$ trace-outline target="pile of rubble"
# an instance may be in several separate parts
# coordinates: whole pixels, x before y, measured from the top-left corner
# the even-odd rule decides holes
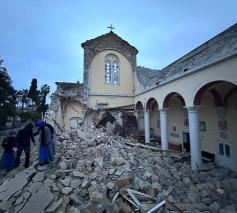
[[[214,167],[211,169],[195,172],[190,170],[190,162],[176,159],[182,159],[182,153],[168,152],[162,152],[157,148],[137,144],[135,139],[129,138],[124,138],[111,134],[113,126],[110,125],[105,128],[98,129],[93,126],[82,127],[78,130],[67,132],[57,136],[56,144],[57,152],[54,163],[46,166],[39,166],[35,163],[27,169],[20,172],[10,179],[6,177],[4,182],[0,187],[0,212],[13,212],[28,213],[34,211],[34,213],[41,212],[70,212],[74,213],[83,212],[156,212],[199,212],[236,212],[237,206],[237,174],[227,169]],[[208,163],[208,167],[214,166]]]

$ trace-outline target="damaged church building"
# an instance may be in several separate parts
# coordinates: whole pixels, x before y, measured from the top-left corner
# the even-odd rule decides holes
[[[80,45],[84,50],[84,60],[83,83],[56,82],[57,90],[53,93],[51,106],[48,114],[52,113],[55,121],[59,128],[66,130],[76,128],[84,122],[93,123],[97,121],[102,111],[110,112],[122,126],[128,124],[126,128],[138,126],[138,134],[144,135],[144,144],[156,143],[160,145],[162,150],[172,149],[185,152],[190,152],[192,169],[196,170],[201,167],[203,160],[213,160],[217,164],[237,171],[237,133],[236,129],[237,125],[237,24],[235,24],[164,68],[160,70],[156,70],[138,66],[136,58],[138,53],[137,49],[112,31],[90,40],[86,41]]]

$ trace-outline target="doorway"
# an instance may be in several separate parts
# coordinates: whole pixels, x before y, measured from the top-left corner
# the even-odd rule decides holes
[[[231,155],[232,157],[231,148],[231,143],[230,143],[226,141],[220,140],[218,142],[218,149],[217,147],[218,151],[218,160],[217,158],[218,162],[217,163],[222,166],[229,168],[231,168]]]
[[[190,134],[187,132],[183,132],[183,151],[188,152],[190,152]]]

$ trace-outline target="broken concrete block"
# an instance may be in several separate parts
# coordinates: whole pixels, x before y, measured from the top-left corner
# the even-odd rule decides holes
[[[119,156],[117,157],[112,157],[111,161],[112,163],[112,165],[116,166],[120,166],[124,164],[125,162],[124,158]]]
[[[43,178],[45,177],[44,172],[40,172],[36,173],[36,174],[33,178],[33,182],[41,182],[45,179]]]
[[[154,182],[153,184],[152,182],[152,188],[155,192],[155,193],[159,194],[158,193],[162,191],[162,187],[158,182]]]
[[[86,175],[82,172],[78,171],[73,171],[73,176],[75,177],[84,178],[85,176]]]
[[[191,179],[187,177],[184,177],[183,180],[184,184],[187,186],[191,184]]]
[[[88,184],[88,180],[86,179],[84,179],[81,185],[82,188],[86,187]]]
[[[122,187],[126,187],[130,185],[132,181],[132,178],[127,174],[125,174],[121,176],[116,180],[116,184],[119,189],[124,188]]]
[[[61,180],[61,182],[62,184],[67,187],[68,186],[70,186],[71,180],[70,178],[65,178],[67,179]]]
[[[90,200],[95,203],[101,203],[102,202],[104,198],[104,194],[100,192],[96,191],[93,191],[90,195]]]
[[[6,211],[10,210],[10,209],[12,205],[12,203],[10,201],[6,200],[7,201],[2,201],[0,204],[0,210],[2,211]]]
[[[129,205],[128,205],[120,198],[116,200],[116,205],[117,203],[119,210],[120,208],[120,211],[124,213],[128,213],[132,212],[132,210]]]
[[[72,188],[70,187],[65,187],[62,189],[62,193],[66,195],[70,193],[72,190]]]
[[[74,204],[78,205],[82,204],[82,202],[79,198],[77,194],[74,193],[70,195],[70,199]]]
[[[115,169],[111,169],[108,171],[109,175],[110,175],[114,174],[116,170]]]
[[[151,178],[152,174],[148,171],[146,171],[143,176],[143,178],[142,176],[143,180],[149,180]]]
[[[59,165],[62,170],[66,170],[67,169],[67,165],[66,162],[62,161],[62,163],[61,161]]]
[[[48,207],[45,211],[47,213],[56,213],[57,209],[62,205],[63,200],[61,197],[61,199],[55,202],[53,202],[53,204]]]
[[[56,179],[56,175],[55,174],[51,174],[53,175],[50,175],[50,179],[55,180]]]
[[[95,157],[94,162],[102,168],[103,168],[103,158],[96,158]]]
[[[35,173],[27,173],[28,170],[23,170],[23,171],[17,174],[14,178],[7,182],[4,182],[0,187],[0,201],[3,200],[7,200],[16,193],[22,190],[24,187],[28,182],[28,179]]]
[[[19,197],[16,201],[16,203],[14,204],[18,205],[22,203],[23,203],[24,199],[23,197]]]
[[[80,186],[81,182],[80,180],[72,180],[71,183],[71,188],[74,189]]]
[[[211,203],[209,207],[209,209],[210,209],[212,213],[218,213],[220,208],[220,206],[216,200],[215,202]]]
[[[110,190],[114,188],[114,183],[110,182],[107,183],[107,188]]]
[[[93,180],[97,178],[98,177],[98,173],[96,172],[92,173],[91,172],[90,179],[91,180]]]
[[[28,201],[25,205],[19,212],[22,213],[28,212],[32,212],[33,209],[34,211],[34,213],[40,213],[44,212],[45,208],[50,204],[53,199],[53,195],[52,194],[48,189],[49,188],[41,187],[38,191],[37,193],[32,194],[32,195]]]

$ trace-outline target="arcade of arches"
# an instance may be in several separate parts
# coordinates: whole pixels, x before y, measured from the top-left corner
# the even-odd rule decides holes
[[[145,130],[145,142],[150,143],[150,135],[152,131],[161,141],[161,148],[164,150],[171,148],[184,151],[191,152],[191,161],[192,169],[196,169],[201,168],[202,158],[213,158],[218,164],[229,167],[235,170],[237,169],[236,163],[237,159],[235,155],[237,151],[237,133],[236,129],[237,123],[237,87],[235,84],[225,81],[218,80],[218,81],[209,82],[201,87],[199,89],[193,96],[193,105],[190,106],[186,105],[185,96],[177,92],[172,92],[166,95],[164,99],[159,102],[155,97],[151,97],[146,101],[137,101],[136,106],[136,115],[138,119],[139,131]]]

